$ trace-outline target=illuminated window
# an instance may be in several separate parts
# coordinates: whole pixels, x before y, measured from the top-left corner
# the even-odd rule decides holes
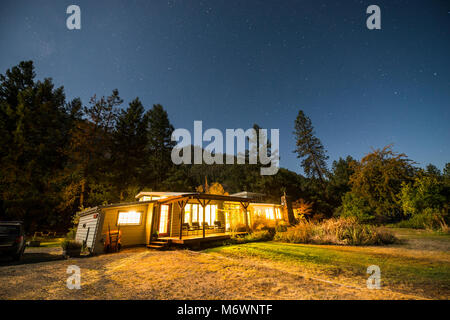
[[[275,219],[274,215],[274,211],[273,208],[266,208],[265,211],[266,215],[266,219],[270,219],[273,220]]]
[[[194,204],[192,206],[192,222],[198,222],[198,205]]]
[[[160,216],[159,233],[162,234],[166,234],[167,232],[167,228],[169,212],[169,206],[167,205],[161,205],[161,212]]]
[[[197,222],[201,225],[203,221],[203,208],[201,205],[197,204],[187,204],[185,208],[185,218],[184,222]],[[217,205],[207,205],[205,208],[205,220],[208,224],[209,225],[213,225],[217,218]]]
[[[212,226],[215,222],[217,218],[217,205],[212,205],[211,208],[211,216],[210,218],[211,224]]]
[[[191,217],[191,206],[193,205],[189,204],[186,204],[185,208],[184,209],[184,223],[190,223],[192,222]]]
[[[129,212],[119,212],[118,216],[118,220],[117,225],[139,225],[141,221],[141,212],[131,211],[127,211]]]
[[[201,227],[203,220],[203,207],[201,205],[197,205],[198,209],[198,221]]]
[[[214,225],[214,223],[216,220],[217,205],[207,205],[205,209],[205,219],[209,226]]]
[[[282,217],[281,213],[280,208],[276,208],[276,219],[282,219]]]

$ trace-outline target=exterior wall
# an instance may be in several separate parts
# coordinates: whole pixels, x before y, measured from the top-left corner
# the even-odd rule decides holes
[[[169,236],[171,236],[176,237],[180,235],[180,217],[181,211],[177,203],[173,203],[172,202],[169,216],[170,222],[170,227]]]
[[[84,215],[80,217],[75,238],[76,241],[82,243],[85,241],[88,248],[93,249],[95,246],[96,238],[97,240],[98,229],[101,222],[101,218],[100,211],[96,210],[91,213]]]
[[[261,217],[265,218],[267,219],[265,210],[268,209],[273,209],[275,219],[270,219],[268,220],[275,221],[280,219],[276,219],[276,209],[279,209],[280,211],[281,216],[284,221],[288,222],[287,216],[286,215],[281,205],[271,204],[250,204],[248,210],[250,213],[250,227],[253,222],[258,219],[259,215],[258,214],[258,210],[261,210]]]
[[[150,244],[150,238],[152,231],[152,222],[154,220],[157,207],[157,206],[153,204],[149,204],[148,206],[147,213],[146,217],[147,217],[145,225],[145,244]],[[155,223],[153,222],[153,226]]]
[[[106,239],[106,235],[108,231],[108,227],[110,227],[110,230],[117,230],[118,228],[117,221],[119,212],[126,211],[133,211],[142,212],[141,216],[141,220],[139,225],[121,225],[120,229],[122,232],[121,238],[121,242],[122,246],[126,246],[141,245],[147,244],[148,240],[146,236],[148,214],[149,210],[153,207],[153,203],[147,204],[149,203],[140,205],[139,204],[127,206],[120,206],[107,208],[103,208],[104,219],[101,231],[101,236],[103,240]]]

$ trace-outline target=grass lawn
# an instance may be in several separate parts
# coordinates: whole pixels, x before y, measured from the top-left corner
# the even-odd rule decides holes
[[[160,251],[150,250],[143,247],[124,250],[114,254],[107,254],[86,258],[61,259],[61,247],[26,248],[24,261],[18,264],[8,261],[0,262],[0,299],[427,299],[450,299],[450,271],[449,236],[396,228],[395,233],[404,241],[400,244],[377,247],[287,244],[275,242],[265,242],[217,247],[201,251],[179,250]],[[366,288],[366,268],[373,263],[381,268],[381,290]],[[78,265],[81,271],[81,290],[69,290],[66,286],[68,265]]]
[[[368,265],[379,265],[381,272],[382,289],[396,292],[400,292],[426,298],[450,299],[450,235],[441,234],[409,229],[394,229],[395,234],[402,240],[401,244],[386,246],[344,246],[322,245],[291,244],[275,242],[263,242],[213,248],[207,250],[208,253],[215,254],[237,259],[250,258],[276,267],[286,272],[300,273],[308,277],[322,281],[329,281],[345,286],[364,287],[369,276],[366,272]]]
[[[50,248],[59,247],[64,239],[65,238],[52,238],[50,239],[42,239],[40,245],[40,247],[45,247]]]

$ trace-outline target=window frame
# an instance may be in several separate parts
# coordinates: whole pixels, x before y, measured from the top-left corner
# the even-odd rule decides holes
[[[140,226],[142,223],[143,211],[130,210],[128,211],[120,211],[119,209],[117,216],[116,226],[124,227],[131,226]],[[130,212],[134,212],[139,213],[139,223],[119,223],[120,215],[122,213],[128,213]]]

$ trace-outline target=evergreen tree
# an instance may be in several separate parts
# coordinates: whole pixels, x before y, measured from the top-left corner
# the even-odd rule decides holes
[[[316,137],[311,121],[301,109],[295,121],[295,129],[294,133],[296,138],[296,147],[295,151],[297,154],[297,158],[302,159],[301,164],[307,177],[317,177],[323,184],[325,181],[325,177],[327,173],[327,168],[326,161],[328,157],[324,148],[319,138]]]
[[[117,118],[117,107],[123,102],[119,95],[117,88],[109,97],[102,97],[99,99],[94,95],[90,100],[89,106],[83,107],[83,119],[77,122],[76,127],[72,130],[70,144],[68,152],[69,156],[69,161],[66,170],[66,174],[69,175],[70,182],[67,186],[65,191],[67,203],[76,203],[78,208],[82,208],[96,205],[103,203],[112,201],[114,198],[111,194],[112,187],[109,182],[111,173],[111,156],[113,148],[112,134]]]
[[[9,219],[24,220],[28,230],[33,230],[39,225],[44,225],[48,228],[60,226],[64,221],[64,216],[55,211],[59,200],[59,185],[55,178],[65,165],[66,159],[63,149],[68,141],[71,117],[66,112],[66,107],[64,91],[62,87],[55,89],[51,79],[45,79],[41,81],[35,81],[34,67],[32,61],[26,61],[6,71],[5,75],[0,75],[0,131],[1,135],[0,148],[0,190],[2,201],[1,215]]]
[[[123,195],[131,186],[142,187],[142,181],[143,171],[146,164],[146,146],[147,142],[146,131],[146,124],[144,120],[144,108],[138,97],[131,102],[126,110],[121,110],[118,116],[115,129],[113,133],[113,149],[111,157],[111,168],[113,168],[113,186],[118,190],[120,202],[126,197],[133,198],[135,194],[127,195]]]
[[[147,143],[148,161],[146,177],[148,177],[147,184],[153,188],[160,188],[167,177],[169,171],[173,166],[171,155],[172,148],[175,146],[175,142],[171,140],[171,136],[174,129],[169,120],[167,112],[164,110],[163,106],[159,104],[155,104],[151,110],[147,111],[145,117],[147,132]]]
[[[427,174],[434,177],[439,178],[441,177],[441,173],[439,169],[434,165],[430,163],[426,166],[426,170],[425,170]]]

